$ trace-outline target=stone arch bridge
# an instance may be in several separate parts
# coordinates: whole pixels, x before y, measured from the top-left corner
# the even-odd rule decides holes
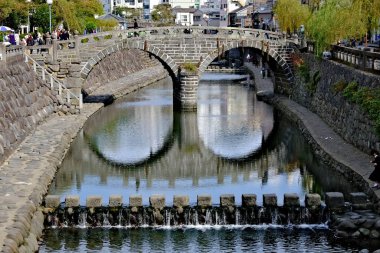
[[[282,33],[253,29],[206,27],[180,27],[157,27],[129,30],[112,31],[80,36],[74,36],[73,40],[59,41],[53,39],[49,46],[45,46],[53,63],[58,61],[81,65],[69,69],[77,71],[74,75],[67,74],[66,83],[77,93],[81,92],[81,86],[95,66],[105,58],[115,52],[126,49],[139,49],[148,52],[158,58],[166,67],[175,81],[174,92],[174,100],[178,101],[182,108],[189,109],[196,109],[197,99],[197,91],[199,76],[213,60],[222,55],[227,51],[234,48],[255,48],[267,54],[278,64],[287,78],[291,80],[293,75],[290,54],[294,50],[289,45],[290,40],[283,37]],[[182,66],[189,65],[196,67],[196,71],[190,71]]]

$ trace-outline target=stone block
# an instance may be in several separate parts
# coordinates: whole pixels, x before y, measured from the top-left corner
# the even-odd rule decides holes
[[[343,194],[340,192],[326,192],[325,195],[325,201],[326,205],[330,210],[335,211],[341,211],[344,207],[345,203]]]
[[[247,207],[252,207],[256,206],[256,202],[257,198],[256,194],[243,194],[242,197],[242,206]]]
[[[67,88],[81,88],[84,81],[82,78],[67,77],[65,81],[65,84]]]
[[[263,194],[263,206],[266,207],[270,207],[277,206],[277,198],[276,194]]]
[[[88,196],[86,200],[86,207],[90,208],[93,207],[101,207],[102,203],[102,197],[100,196]]]
[[[66,208],[71,207],[78,207],[79,205],[79,198],[80,200],[79,196],[75,195],[71,195],[73,196],[67,196],[65,199],[65,206]]]
[[[319,207],[321,204],[321,198],[319,194],[306,194],[305,199],[305,206],[308,207]]]
[[[112,207],[118,207],[122,206],[122,199],[123,199],[122,195],[111,195],[109,198],[109,206]]]
[[[129,198],[129,206],[132,207],[142,207],[142,196],[140,195],[131,195]]]
[[[285,193],[284,196],[284,206],[289,207],[298,207],[300,206],[300,202],[299,197],[296,193]]]
[[[367,196],[365,193],[361,192],[356,192],[354,193],[350,193],[349,195],[349,199],[352,205],[365,205],[367,202],[368,197]]]
[[[78,64],[70,64],[69,67],[69,71],[72,72],[80,72],[82,68],[82,66]]]
[[[203,207],[207,207],[212,206],[212,199],[210,195],[198,195],[197,198],[197,206]]]
[[[235,206],[235,196],[232,194],[224,194],[220,196],[220,206]]]
[[[50,208],[55,208],[59,207],[60,203],[60,196],[58,195],[47,195],[45,198],[45,207]]]
[[[150,195],[149,202],[151,207],[157,209],[163,209],[165,206],[165,196],[163,195],[152,195],[151,197]]]
[[[173,198],[173,206],[176,207],[185,207],[189,206],[189,196],[185,195],[183,196],[175,195]]]

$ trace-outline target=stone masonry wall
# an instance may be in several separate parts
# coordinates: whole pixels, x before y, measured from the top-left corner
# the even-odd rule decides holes
[[[379,148],[380,143],[380,139],[375,130],[375,126],[374,122],[370,120],[367,113],[359,106],[350,102],[339,92],[334,91],[334,85],[338,82],[342,82],[348,83],[353,81],[357,82],[360,86],[375,87],[380,87],[380,76],[375,75],[354,69],[332,61],[318,59],[309,54],[302,54],[301,56],[310,69],[310,78],[312,79],[315,72],[319,70],[320,76],[320,80],[317,85],[315,91],[311,91],[300,74],[296,69],[295,83],[290,92],[291,99],[304,106],[317,114],[344,139],[364,152],[368,152],[373,148]]]
[[[90,94],[99,87],[104,84],[124,77],[130,74],[150,67],[155,66],[160,64],[158,60],[154,58],[155,57],[150,58],[148,53],[137,49],[126,49],[124,50],[118,51],[110,55],[97,64],[93,68],[89,74],[82,88],[86,92],[84,93]]]
[[[5,65],[0,67],[0,162],[2,162],[5,158],[18,143],[25,138],[28,133],[35,128],[35,126],[55,111],[57,100],[48,87],[42,81],[38,79],[29,65],[25,63],[21,59],[10,64]]]

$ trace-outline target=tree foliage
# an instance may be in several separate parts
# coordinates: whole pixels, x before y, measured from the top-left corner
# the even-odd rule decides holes
[[[360,39],[369,30],[376,26],[378,24],[373,20],[379,20],[380,16],[378,12],[380,12],[379,5],[377,10],[371,9],[378,5],[379,0],[330,0],[325,2],[320,7],[318,11],[314,12],[307,24],[306,30],[308,34],[316,43],[316,51],[318,54],[341,39],[346,39],[355,38]]]
[[[310,11],[306,5],[302,5],[299,0],[278,0],[274,8],[274,11],[277,17],[280,26],[283,31],[292,32],[296,32],[299,27],[303,24],[305,24],[308,19],[310,15]]]
[[[162,24],[169,25],[174,23],[174,16],[172,12],[172,8],[170,4],[168,4],[164,3],[166,4],[160,4],[155,6],[151,14],[152,20],[160,22]]]
[[[54,30],[56,25],[63,23],[67,29],[74,30],[83,31],[87,23],[90,22],[97,23],[94,17],[94,14],[102,14],[103,10],[102,3],[98,0],[54,0],[52,7],[52,20],[53,28]],[[49,30],[49,8],[45,0],[34,0],[28,3],[24,0],[0,0],[0,24],[7,25],[15,29],[17,29],[23,22],[25,25],[28,15],[28,10],[32,11],[31,20],[31,24],[34,26],[38,26],[44,32]]]

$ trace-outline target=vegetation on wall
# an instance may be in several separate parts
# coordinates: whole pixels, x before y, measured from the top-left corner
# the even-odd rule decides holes
[[[367,112],[371,120],[375,122],[376,131],[379,137],[380,135],[380,88],[372,88],[360,86],[357,82],[353,81],[349,83],[347,83],[342,80],[333,85],[333,89],[336,93],[341,92],[344,97],[351,102],[356,104],[360,106],[363,110]]]
[[[185,72],[190,73],[197,73],[198,69],[197,64],[193,63],[183,63],[181,66],[181,67]]]

